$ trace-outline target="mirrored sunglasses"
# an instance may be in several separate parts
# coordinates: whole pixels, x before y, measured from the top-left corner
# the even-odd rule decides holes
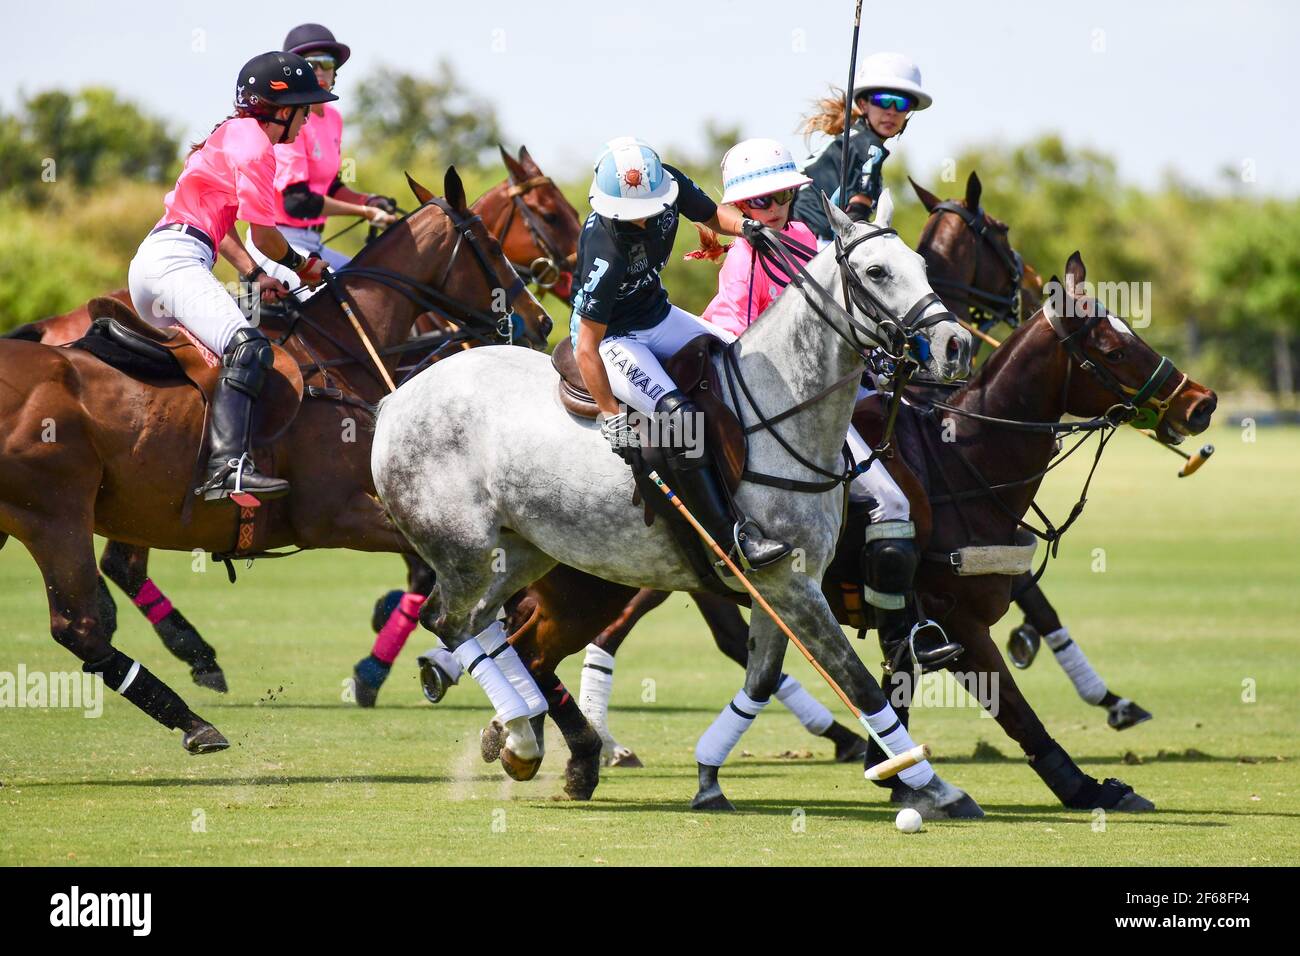
[[[744,200],[745,203],[753,208],[763,210],[767,209],[774,205],[783,205],[790,202],[793,198],[796,190],[792,188],[773,193]]]

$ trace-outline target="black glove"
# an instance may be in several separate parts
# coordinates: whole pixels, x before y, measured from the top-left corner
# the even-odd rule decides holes
[[[762,223],[750,218],[743,218],[741,225],[742,235],[748,240],[753,241],[756,237],[762,233],[763,227]]]
[[[395,215],[399,212],[395,198],[384,196],[377,194],[371,194],[364,205],[380,207],[384,212]]]

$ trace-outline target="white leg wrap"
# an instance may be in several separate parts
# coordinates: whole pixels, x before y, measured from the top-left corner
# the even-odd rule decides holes
[[[893,754],[897,755],[916,746],[907,729],[902,724],[892,706],[886,705],[882,710],[866,717],[871,728]],[[928,760],[917,764],[897,774],[903,782],[914,789],[925,786],[936,775]]]
[[[1100,704],[1107,692],[1105,682],[1093,668],[1082,650],[1070,637],[1068,630],[1064,627],[1043,637],[1053,651],[1056,659],[1071,681],[1080,697],[1087,703],[1095,705]]]
[[[767,700],[760,702],[754,701],[741,689],[703,734],[697,744],[696,753],[697,762],[706,766],[719,767],[723,765],[727,757],[756,717],[767,704]]]
[[[827,707],[818,701],[793,676],[785,675],[776,692],[775,697],[794,714],[804,728],[813,734],[819,736],[827,731],[834,721],[833,715]]]
[[[467,672],[477,681],[484,690],[496,711],[496,717],[504,723],[529,715],[529,706],[501,671],[496,662],[485,654],[475,638],[470,638],[455,649],[454,655]]]
[[[529,708],[528,717],[534,717],[546,713],[548,709],[543,695],[515,650],[507,641],[507,634],[504,622],[497,620],[477,637],[477,641],[487,655],[494,660],[502,673]]]
[[[614,677],[615,658],[594,644],[588,645],[583,667],[578,700],[579,708],[589,723],[601,738],[606,750],[612,751],[616,744],[607,727],[607,714]]]

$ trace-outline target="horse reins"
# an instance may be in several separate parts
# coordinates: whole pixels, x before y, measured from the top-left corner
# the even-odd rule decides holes
[[[891,228],[872,229],[845,243],[836,235],[836,258],[846,305],[842,306],[812,278],[797,255],[807,249],[765,225],[748,238],[763,268],[774,264],[789,277],[789,284],[796,286],[819,318],[849,343],[864,362],[869,362],[872,349],[880,349],[899,364],[900,372],[889,420],[892,425],[898,401],[916,363],[906,355],[909,339],[953,314],[945,310],[923,319],[923,313],[941,300],[933,291],[920,298],[903,317],[896,316],[850,269],[847,256],[860,244],[875,237],[898,234]],[[858,382],[863,374],[857,368],[811,397],[773,416],[764,415],[744,378],[732,343],[722,347],[723,368],[738,419],[746,435],[766,430],[797,463],[826,480],[806,481],[753,472],[746,465],[741,479],[794,492],[820,493],[848,483],[865,471],[880,453],[877,449],[867,461],[854,466],[846,443],[841,450],[845,468],[839,472],[828,470],[802,456],[776,429],[776,424],[817,403],[842,388]],[[757,417],[757,422],[746,427],[740,398],[741,393]],[[851,312],[855,306],[877,322],[876,329],[859,321]],[[850,330],[845,331],[832,319],[832,315]],[[887,328],[888,340],[878,332]]]

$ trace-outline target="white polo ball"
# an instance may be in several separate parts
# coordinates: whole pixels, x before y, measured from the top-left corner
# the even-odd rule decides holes
[[[896,817],[895,823],[896,827],[900,832],[907,833],[914,833],[920,831],[922,826],[922,818],[919,812],[912,808],[906,808],[899,811]]]

